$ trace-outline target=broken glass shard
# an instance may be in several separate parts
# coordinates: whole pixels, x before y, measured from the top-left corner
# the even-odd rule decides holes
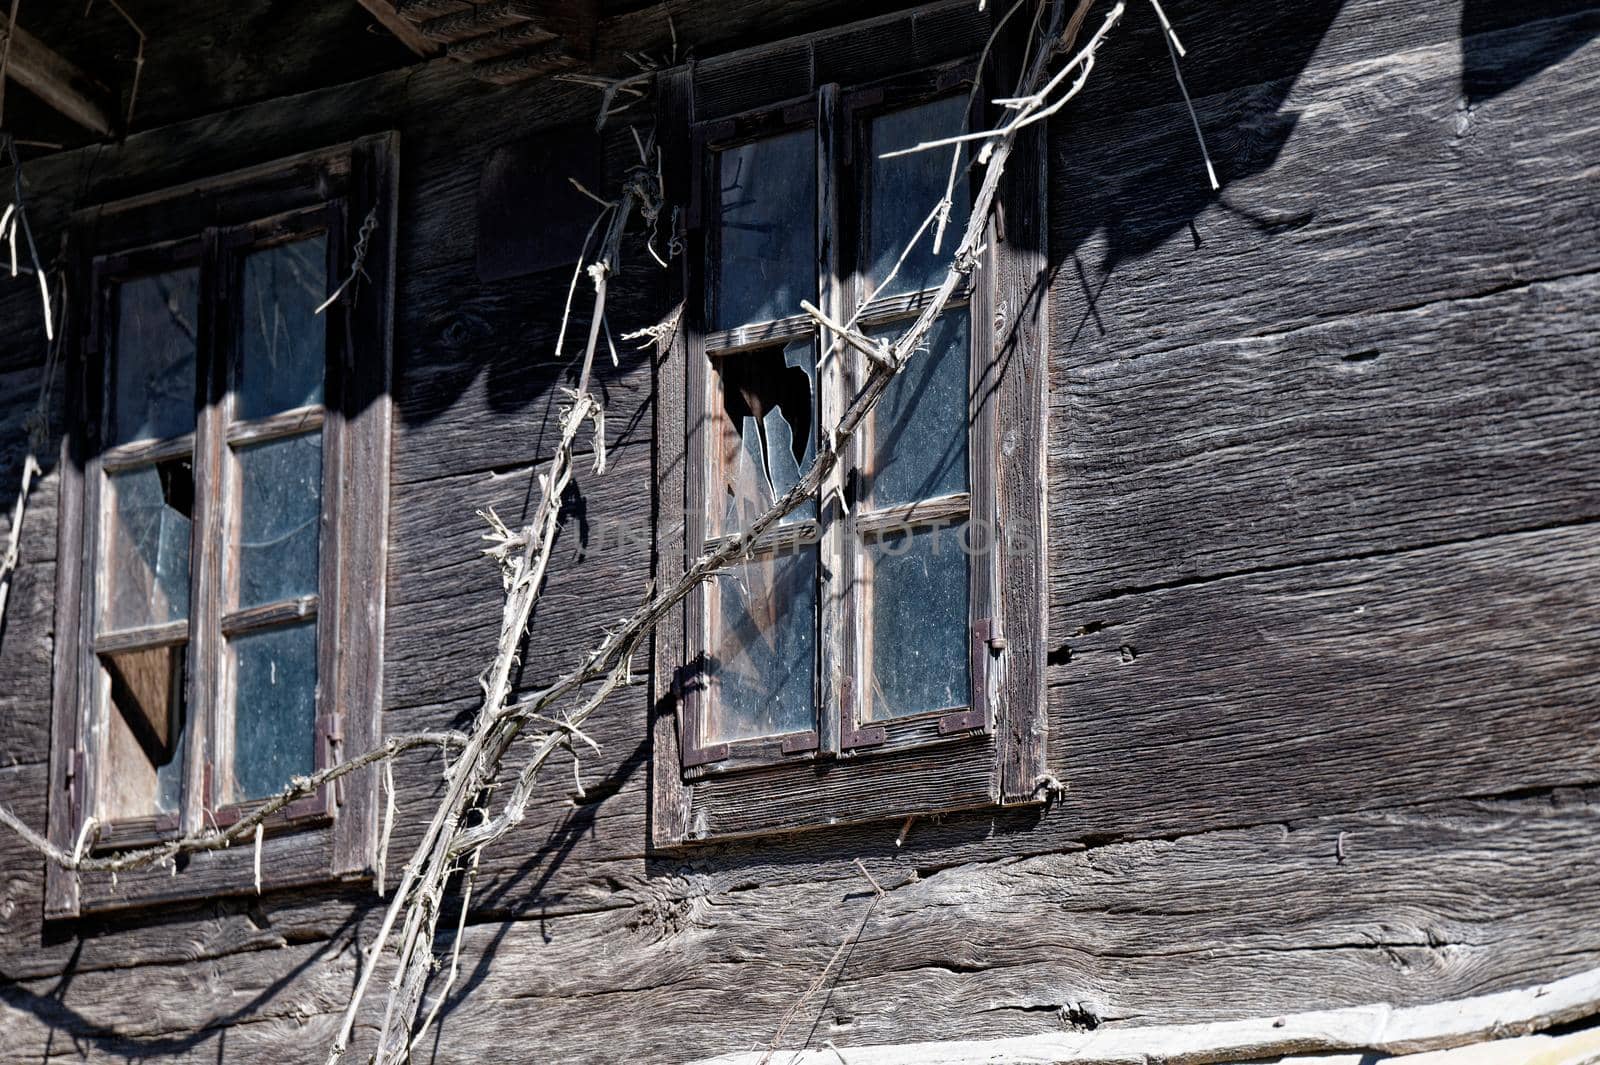
[[[114,473],[106,478],[111,501],[107,534],[101,630],[118,630],[182,620],[188,616],[193,479],[191,459],[186,456],[157,464]]]
[[[109,820],[177,812],[181,796],[184,741],[186,733],[185,644],[175,644],[103,654],[99,659],[107,675],[112,709],[107,736],[108,766],[103,780],[102,815]]]
[[[815,346],[809,337],[786,345],[720,356],[712,361],[719,378],[722,403],[713,438],[720,478],[721,535],[742,530],[797,484],[816,456]],[[782,525],[815,520],[816,500],[808,499],[782,519]]]
[[[708,596],[713,609],[712,649],[706,669],[711,699],[704,742],[717,743],[806,731],[816,728],[814,707],[817,553],[814,547],[789,554],[776,555],[729,568],[718,576]]]
[[[247,420],[322,402],[326,344],[326,319],[313,312],[327,297],[327,236],[322,235],[253,252],[244,259],[241,298],[241,360],[235,416]]]

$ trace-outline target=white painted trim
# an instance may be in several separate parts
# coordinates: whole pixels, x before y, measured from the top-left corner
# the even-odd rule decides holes
[[[1078,1033],[1063,1032],[997,1039],[811,1048],[803,1051],[743,1052],[704,1060],[694,1065],[1045,1065],[1146,1065],[1154,1059],[1169,1065],[1193,1065],[1279,1058],[1284,1055],[1371,1052],[1394,1055],[1440,1050],[1530,1033],[1600,1015],[1600,973],[1599,969],[1533,987],[1422,1006],[1398,1008],[1383,1004],[1200,1024],[1120,1028]]]

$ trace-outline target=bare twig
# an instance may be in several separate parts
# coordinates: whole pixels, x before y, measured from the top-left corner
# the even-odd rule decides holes
[[[296,799],[315,792],[320,787],[363,767],[416,747],[438,745],[464,746],[468,738],[459,732],[428,731],[394,736],[366,753],[306,776],[296,776],[288,786],[225,828],[211,827],[161,844],[99,857],[66,852],[37,833],[8,809],[0,806],[0,820],[49,861],[66,870],[78,872],[119,872],[162,864],[182,854],[222,849],[252,833],[256,826]]]
[[[1164,31],[1163,35],[1176,79],[1200,149],[1212,191],[1220,190],[1220,185],[1211,158],[1207,149],[1199,120],[1186,86],[1181,70],[1180,57],[1186,54],[1158,0],[1150,0]]]

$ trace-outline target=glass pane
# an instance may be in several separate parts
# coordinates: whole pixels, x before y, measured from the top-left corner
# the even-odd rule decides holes
[[[713,286],[716,329],[800,314],[799,300],[816,298],[815,180],[814,133],[808,129],[772,137],[717,153],[717,175],[719,186],[718,244],[720,256]]]
[[[815,457],[815,347],[809,338],[786,345],[712,358],[722,397],[721,410],[715,415],[714,458],[720,483],[714,498],[722,500],[720,534],[744,529],[796,483]],[[788,514],[783,525],[815,518],[816,504],[812,499]]]
[[[244,608],[316,593],[321,505],[322,433],[314,432],[236,448],[240,481],[237,607]]]
[[[188,617],[191,532],[194,489],[191,459],[184,457],[107,476],[109,499],[101,631],[159,624]]]
[[[122,282],[117,286],[112,443],[179,436],[194,429],[197,384],[196,369],[199,269],[189,268]]]
[[[881,507],[967,490],[968,393],[969,367],[968,315],[965,309],[946,313],[930,329],[926,348],[913,353],[907,366],[890,385],[873,413],[867,493],[870,506]],[[908,323],[869,330],[873,337],[892,340]]]
[[[244,259],[241,300],[241,379],[236,390],[236,418],[249,419],[322,402],[325,359],[326,319],[313,313],[328,295],[326,272],[327,246],[325,234],[254,252]]]
[[[955,147],[936,148],[884,160],[882,154],[966,132],[967,97],[963,95],[880,116],[871,121],[872,152],[870,198],[864,209],[868,224],[868,291],[887,278],[921,224],[946,193]],[[877,296],[895,295],[935,287],[942,281],[954,250],[964,234],[970,213],[964,149],[953,194],[951,214],[937,253],[934,249],[935,223],[926,228],[895,275]]]
[[[229,801],[242,801],[269,796],[285,788],[293,775],[306,775],[314,770],[317,657],[316,622],[309,622],[255,632],[231,639],[235,698],[234,719],[233,786]]]
[[[111,709],[107,739],[109,760],[101,785],[101,816],[111,820],[178,812],[181,797],[183,752],[187,728],[185,680],[186,646],[179,644],[102,655],[100,659],[109,683]]]
[[[757,560],[731,568],[717,578],[710,597],[718,623],[713,623],[713,650],[708,662],[709,702],[706,742],[721,742],[811,730],[816,727],[814,704],[817,554],[815,547],[800,552]]]
[[[962,526],[899,532],[866,544],[869,625],[867,639],[871,691],[866,702],[866,718],[879,719],[967,705],[970,699],[968,617],[968,558]]]

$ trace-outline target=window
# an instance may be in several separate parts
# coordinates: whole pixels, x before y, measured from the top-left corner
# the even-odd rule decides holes
[[[238,818],[291,782],[374,742],[377,719],[388,448],[389,279],[394,213],[392,140],[373,139],[165,193],[82,211],[74,218],[78,303],[74,392],[82,414],[67,443],[60,558],[82,560],[59,581],[56,734],[61,786],[51,808],[51,831],[69,847],[92,817],[96,849],[139,846]],[[348,778],[277,811],[264,826],[275,860],[262,862],[263,886],[362,874],[370,863],[370,790]],[[51,871],[50,914],[254,888],[253,853],[194,855],[182,878],[165,869],[127,875],[119,883]],[[356,283],[318,312],[351,270],[357,240],[366,245]]]
[[[1042,262],[1041,145],[1032,141],[1015,156],[1000,208],[1012,231],[992,225],[989,249],[852,441],[831,482],[757,542],[750,556],[688,598],[681,617],[658,633],[652,840],[659,845],[1034,800],[1043,769],[1043,351],[1038,297]],[[804,97],[740,103],[735,114],[700,113],[716,86],[737,80],[720,67],[669,72],[660,96],[665,145],[685,145],[667,168],[686,194],[682,333],[660,368],[657,430],[661,582],[740,532],[798,481],[864,378],[863,358],[817,329],[802,300],[872,336],[896,337],[928,306],[971,211],[969,176],[961,171],[941,254],[929,229],[911,240],[950,180],[951,153],[884,154],[964,130],[975,69],[959,59],[864,85],[824,81]],[[726,61],[728,69],[770,61],[758,54]]]

